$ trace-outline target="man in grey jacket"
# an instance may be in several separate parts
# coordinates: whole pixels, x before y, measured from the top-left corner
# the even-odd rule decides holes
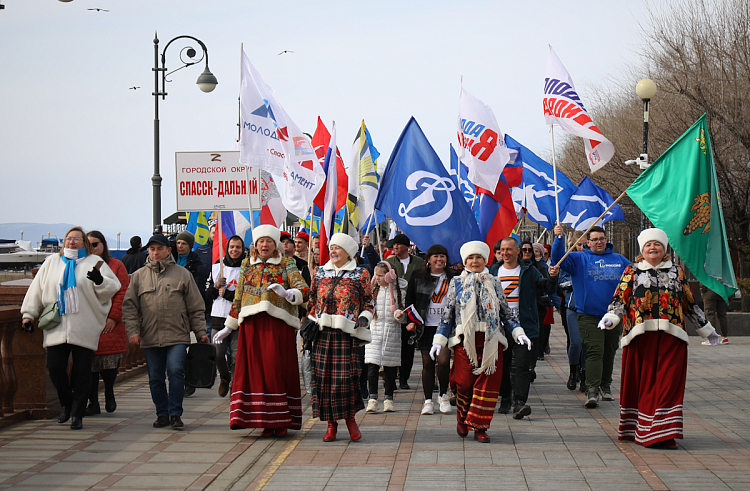
[[[168,426],[179,428],[184,426],[181,420],[184,391],[184,364],[192,330],[199,342],[209,343],[205,328],[205,306],[203,298],[190,272],[184,268],[177,266],[172,256],[167,238],[161,234],[150,237],[147,246],[149,256],[144,267],[133,273],[123,304],[123,318],[130,343],[144,348],[152,399],[156,407],[157,419],[152,425],[157,428]],[[169,380],[169,392],[166,384],[165,375]]]

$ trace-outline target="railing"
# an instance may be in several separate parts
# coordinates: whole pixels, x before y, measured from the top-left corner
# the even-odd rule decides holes
[[[20,310],[20,301],[25,293],[25,287],[0,287],[0,428],[25,419],[43,419],[56,416],[60,410],[59,402],[46,373],[46,351],[43,347],[43,332],[37,329],[32,335],[21,329],[22,316]],[[120,366],[117,382],[125,380],[145,370],[145,358],[143,350],[129,344]],[[18,305],[1,305],[14,300]]]

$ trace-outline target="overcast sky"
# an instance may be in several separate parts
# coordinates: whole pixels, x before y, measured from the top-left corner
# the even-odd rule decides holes
[[[299,127],[312,134],[319,114],[328,127],[336,120],[339,146],[346,157],[361,120],[365,119],[384,166],[400,133],[413,114],[439,155],[447,164],[449,143],[455,143],[460,76],[467,91],[493,108],[501,129],[543,157],[550,155],[550,135],[543,118],[541,101],[548,43],[552,46],[570,73],[585,104],[587,91],[618,76],[624,64],[636,59],[638,21],[647,9],[641,1],[433,1],[327,2],[194,0],[75,0],[67,4],[53,0],[0,0],[7,7],[0,11],[0,164],[2,171],[0,222],[61,222],[146,236],[151,230],[152,203],[154,88],[154,32],[158,30],[161,50],[172,37],[185,34],[200,38],[208,47],[210,68],[220,82],[212,93],[202,93],[195,84],[203,65],[185,68],[171,75],[166,99],[160,102],[161,138],[162,216],[175,212],[174,153],[180,151],[224,151],[233,149],[237,131],[241,42],[254,65]],[[177,41],[167,50],[167,69],[179,68],[179,50],[188,44]]]

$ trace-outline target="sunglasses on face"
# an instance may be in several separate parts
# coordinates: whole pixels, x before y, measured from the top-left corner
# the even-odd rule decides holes
[[[521,248],[522,252],[526,253],[530,253],[534,250],[531,248]]]
[[[96,242],[91,242],[92,249],[93,248],[98,247],[101,243],[102,242],[98,241]]]

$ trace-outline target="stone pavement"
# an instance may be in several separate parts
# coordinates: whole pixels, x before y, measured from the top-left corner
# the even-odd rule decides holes
[[[616,490],[750,490],[750,362],[747,356],[750,338],[732,337],[731,344],[713,348],[701,346],[699,338],[691,338],[685,409],[685,438],[677,451],[653,450],[617,441],[619,365],[613,387],[615,402],[602,402],[597,410],[583,408],[583,394],[566,390],[567,369],[564,332],[559,324],[553,326],[552,355],[539,363],[529,402],[534,412],[526,419],[518,421],[497,413],[489,432],[493,442],[485,444],[456,436],[455,414],[420,416],[422,390],[396,391],[396,413],[357,414],[364,438],[353,444],[342,424],[337,442],[322,443],[325,424],[311,418],[310,397],[303,398],[303,429],[278,439],[259,438],[260,430],[231,431],[228,427],[228,399],[217,397],[215,390],[199,390],[185,401],[184,430],[152,429],[154,415],[145,374],[117,385],[118,411],[84,419],[84,430],[74,431],[53,421],[27,421],[0,431],[0,489],[83,489],[334,490],[504,489],[557,490],[611,489]],[[416,389],[420,365],[415,363],[411,386]]]

